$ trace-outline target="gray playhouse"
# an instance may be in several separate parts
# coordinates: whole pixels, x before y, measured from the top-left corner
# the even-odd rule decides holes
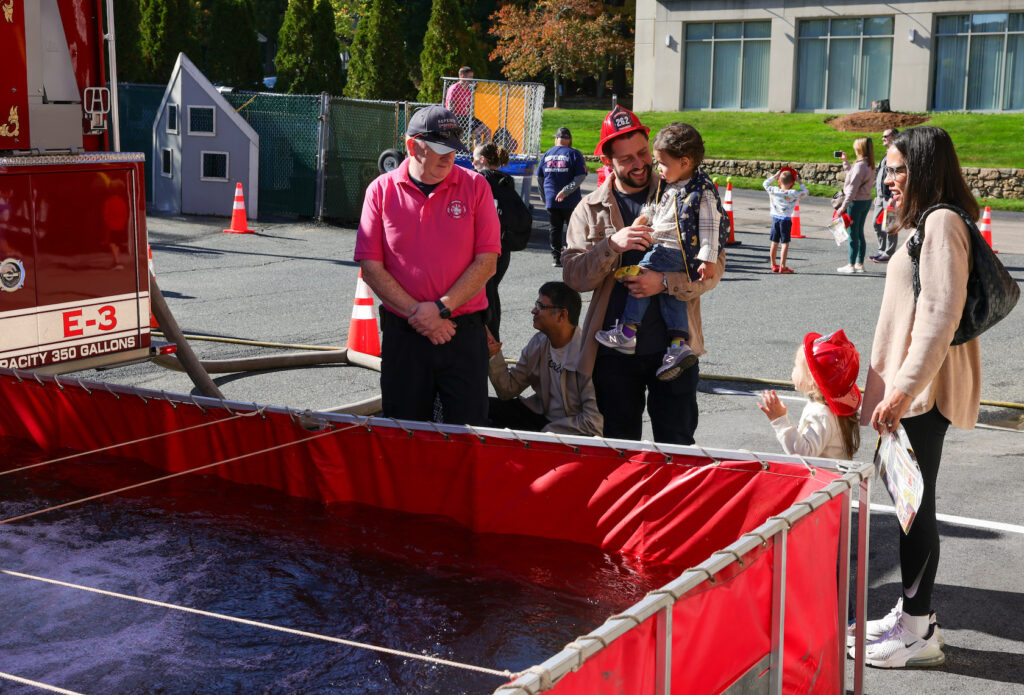
[[[254,220],[258,214],[258,185],[259,137],[253,129],[220,94],[217,89],[183,53],[179,54],[153,124],[153,210],[178,214],[217,215],[230,216],[236,184],[241,182],[244,190],[247,216]]]

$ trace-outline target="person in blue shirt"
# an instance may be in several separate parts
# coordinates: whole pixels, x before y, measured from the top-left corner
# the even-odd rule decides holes
[[[554,267],[561,267],[561,255],[564,245],[563,231],[574,209],[581,199],[580,185],[586,176],[586,169],[582,153],[571,147],[572,137],[568,127],[559,127],[554,136],[555,145],[541,156],[537,172],[539,194],[549,215],[550,233],[550,243]]]

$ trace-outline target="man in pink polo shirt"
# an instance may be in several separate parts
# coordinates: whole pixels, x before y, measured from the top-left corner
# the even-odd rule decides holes
[[[364,279],[383,303],[381,384],[383,416],[415,420],[431,420],[435,397],[440,398],[446,423],[486,425],[488,408],[488,353],[484,317],[487,306],[484,284],[494,273],[501,248],[499,222],[489,185],[482,176],[454,165],[455,151],[464,151],[454,113],[434,104],[415,113],[408,123],[406,145],[409,156],[398,168],[375,179],[366,191],[353,258],[360,263]]]

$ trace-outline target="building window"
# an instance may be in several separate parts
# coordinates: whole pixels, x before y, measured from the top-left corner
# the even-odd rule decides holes
[[[215,135],[215,111],[214,107],[210,107],[188,106],[189,120],[189,135],[211,136]]]
[[[869,108],[872,101],[889,98],[892,61],[892,46],[894,21],[892,17],[871,17],[867,18],[839,18],[800,21],[798,25],[797,70],[797,92],[796,109],[801,110],[852,110]]]
[[[938,110],[1024,110],[1024,13],[1004,13],[946,15],[937,17],[935,31],[933,109]]]
[[[171,178],[173,177],[173,155],[171,149],[162,149],[161,174],[166,177]]]
[[[228,181],[229,157],[227,152],[213,152],[203,151],[201,154],[201,180],[212,181]]]
[[[172,104],[168,104],[167,107],[166,130],[170,133],[178,133],[178,109],[176,105]]]
[[[755,109],[768,107],[769,62],[771,22],[766,21],[694,23],[686,26],[685,49],[684,109]]]

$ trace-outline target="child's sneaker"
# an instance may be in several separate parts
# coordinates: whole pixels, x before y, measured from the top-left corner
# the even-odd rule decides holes
[[[624,277],[631,276],[638,276],[641,272],[641,267],[638,265],[629,265],[621,267],[615,271],[614,276],[615,280],[620,280]]]
[[[662,381],[670,381],[676,379],[682,372],[696,364],[698,358],[690,347],[685,341],[677,345],[670,345],[666,352],[661,366],[656,373],[657,378]]]
[[[614,349],[625,354],[634,354],[636,347],[636,335],[627,337],[622,330],[624,325],[617,321],[614,327],[608,330],[600,330],[596,332],[595,338],[600,344]]]

